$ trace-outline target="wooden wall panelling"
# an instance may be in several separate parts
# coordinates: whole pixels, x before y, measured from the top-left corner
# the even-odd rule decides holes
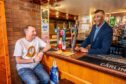
[[[5,15],[4,0],[0,1],[0,67],[1,65],[0,72],[0,78],[1,76],[0,80],[0,84],[11,84],[10,71],[9,57],[8,52],[8,44],[7,37],[6,24]]]

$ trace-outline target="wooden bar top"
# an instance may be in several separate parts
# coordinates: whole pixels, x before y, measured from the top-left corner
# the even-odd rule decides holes
[[[125,79],[126,79],[126,73],[119,71],[114,70],[109,68],[103,67],[102,66],[91,63],[85,61],[81,61],[77,59],[84,56],[87,56],[87,53],[77,52],[76,51],[73,55],[69,56],[65,56],[61,54],[56,54],[55,52],[57,51],[49,51],[45,53],[45,55],[55,57],[53,58],[57,58],[65,61],[70,62],[74,64],[75,64],[86,67],[91,68],[104,73],[112,75],[118,77]]]

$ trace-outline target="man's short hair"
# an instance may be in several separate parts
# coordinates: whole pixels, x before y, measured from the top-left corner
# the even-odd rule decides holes
[[[104,10],[98,9],[93,13],[95,14],[100,12],[105,15],[105,14]]]
[[[31,25],[26,25],[24,28],[24,32],[26,35],[26,31],[27,31],[29,27],[34,27]]]

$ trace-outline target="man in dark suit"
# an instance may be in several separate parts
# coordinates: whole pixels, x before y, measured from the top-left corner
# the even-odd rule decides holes
[[[96,10],[94,13],[94,19],[95,25],[93,25],[92,29],[89,35],[83,42],[80,47],[76,47],[75,50],[79,51],[80,50],[81,52],[85,52],[89,54],[109,54],[109,50],[112,42],[112,34],[113,36],[112,28],[104,21],[105,17],[105,12],[102,10]],[[85,48],[90,44],[91,45],[89,49]]]

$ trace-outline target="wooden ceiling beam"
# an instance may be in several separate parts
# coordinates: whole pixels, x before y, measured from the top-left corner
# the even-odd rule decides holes
[[[48,3],[48,0],[33,0],[34,3],[38,4],[43,5]],[[50,4],[54,4],[55,2],[55,0],[50,0],[49,2]],[[64,0],[57,0],[57,2],[62,1]]]

